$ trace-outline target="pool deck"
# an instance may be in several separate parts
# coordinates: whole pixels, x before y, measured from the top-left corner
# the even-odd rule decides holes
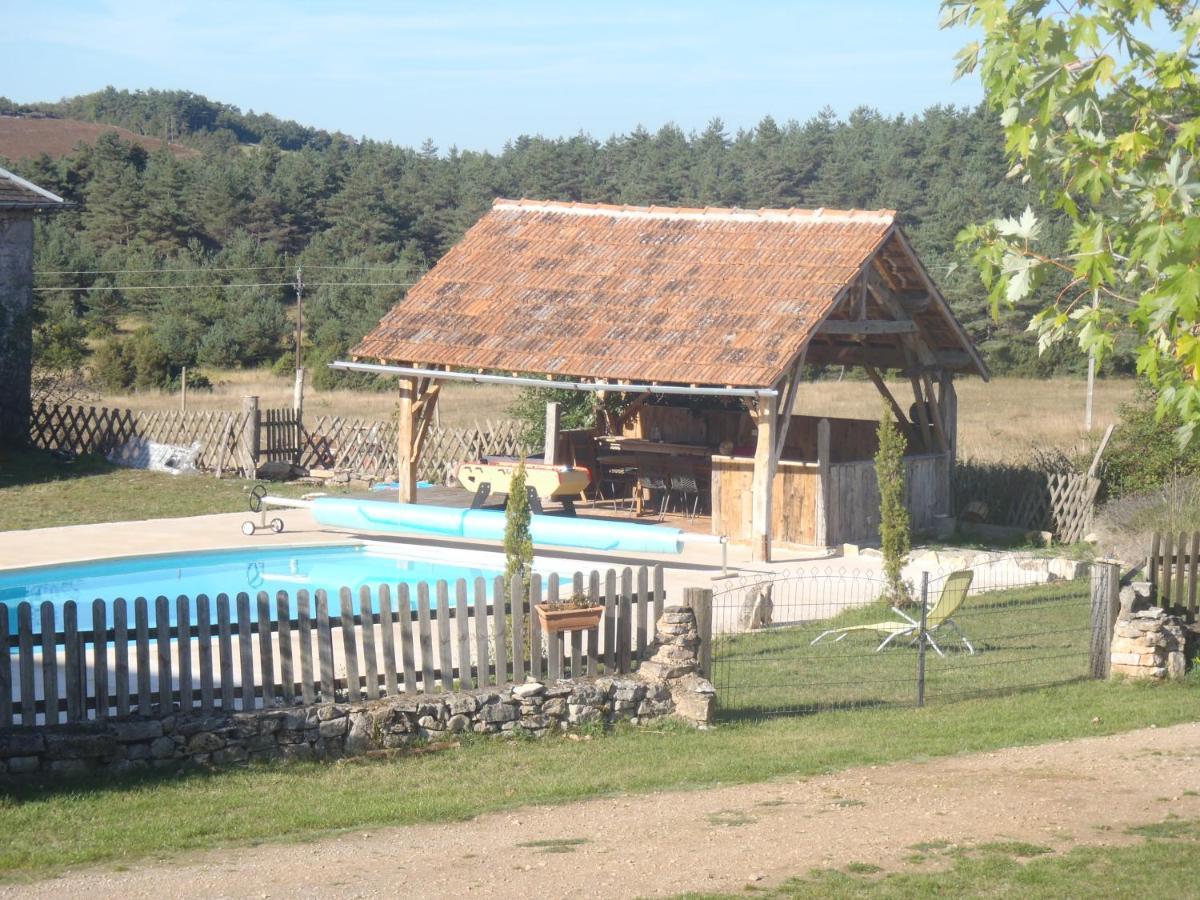
[[[369,541],[401,549],[410,547],[427,556],[431,549],[485,551],[500,554],[501,550],[495,543],[440,539],[432,537],[359,534],[329,529],[317,524],[307,509],[286,509],[271,513],[285,520],[285,531],[279,535],[266,530],[246,538],[239,529],[249,514],[240,513],[57,527],[0,533],[0,569],[81,561],[145,554],[267,546],[349,545]],[[721,547],[710,544],[688,544],[680,554],[627,554],[566,548],[536,548],[536,560],[540,567],[557,570],[587,570],[661,564],[664,568],[664,582],[670,597],[677,598],[684,587],[710,587],[721,574]],[[748,545],[729,544],[728,551],[729,574],[738,575],[811,567],[869,571],[878,569],[878,562],[870,558],[846,558],[820,551],[778,548],[773,563],[751,563]],[[595,516],[598,511],[582,508],[581,517]],[[599,513],[604,519],[614,515],[610,510]],[[671,519],[666,524],[679,525]]]

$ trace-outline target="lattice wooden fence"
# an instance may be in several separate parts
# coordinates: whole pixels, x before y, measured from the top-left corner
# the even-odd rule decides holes
[[[1089,526],[1101,482],[1097,477],[1071,472],[1052,472],[1025,466],[999,465],[978,465],[962,463],[955,467],[953,489],[956,514],[961,515],[969,503],[977,500],[988,507],[988,522],[1035,531],[1049,531],[1062,543],[1075,543],[1085,535]]]
[[[304,431],[299,463],[307,468],[324,468],[384,481],[397,476],[397,425],[395,421],[378,421],[319,415]],[[461,461],[487,455],[517,455],[530,452],[520,439],[522,424],[510,420],[488,421],[473,428],[432,428],[425,441],[417,468],[417,478],[442,484]]]
[[[32,446],[79,455],[94,453],[107,455],[135,438],[182,446],[200,444],[197,468],[218,473],[252,477],[259,463],[266,461],[295,462],[307,468],[324,468],[376,481],[396,478],[397,423],[319,415],[308,425],[291,408],[259,410],[258,458],[254,458],[246,436],[253,433],[248,411],[141,411],[95,407],[42,405],[36,408],[29,427]],[[511,420],[489,421],[471,428],[432,428],[427,436],[417,468],[418,479],[442,483],[461,461],[487,455],[516,455],[532,452],[520,439],[522,424]]]
[[[247,413],[237,412],[194,411],[139,411],[98,407],[40,405],[34,409],[30,422],[30,442],[35,447],[78,455],[95,453],[107,455],[133,439],[139,438],[166,444],[201,445],[196,467],[221,473],[251,475],[255,466],[244,441]]]

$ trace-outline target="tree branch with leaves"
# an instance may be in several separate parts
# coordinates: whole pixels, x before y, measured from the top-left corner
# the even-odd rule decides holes
[[[1200,136],[1200,5],[1191,0],[943,0],[943,27],[964,26],[982,33],[958,54],[957,76],[979,74],[989,104],[1000,116],[1011,175],[1036,186],[1045,205],[1063,212],[1073,225],[1067,245],[1059,254],[1046,252],[1038,243],[1043,224],[1029,207],[1021,216],[968,227],[958,236],[979,269],[993,309],[1025,300],[1054,272],[1067,272],[1070,281],[1029,323],[1042,349],[1070,337],[1100,360],[1112,351],[1118,332],[1132,329],[1138,338],[1137,369],[1157,390],[1159,414],[1177,413],[1182,423],[1176,434],[1182,448],[1191,442],[1200,423],[1200,193],[1196,169],[1197,140]]]

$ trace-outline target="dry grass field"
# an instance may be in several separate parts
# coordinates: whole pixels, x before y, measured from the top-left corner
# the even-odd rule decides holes
[[[998,378],[988,384],[973,378],[959,381],[959,457],[987,461],[1016,461],[1027,459],[1036,448],[1056,447],[1070,453],[1089,444],[1083,426],[1086,384],[1082,379],[1060,378],[1045,380]],[[291,381],[260,370],[214,372],[212,392],[189,392],[188,409],[237,409],[244,395],[258,395],[263,407],[291,406]],[[795,411],[806,414],[864,418],[877,418],[881,408],[880,396],[867,381],[824,381],[801,386]],[[460,427],[508,417],[508,408],[517,391],[499,386],[446,383],[439,406],[442,425]],[[320,392],[309,390],[306,396],[306,414],[327,414],[367,418],[387,418],[394,410],[394,396],[387,392],[343,391]],[[1132,396],[1135,384],[1130,380],[1102,380],[1097,383],[1093,434],[1100,434],[1106,425],[1116,420],[1118,406]],[[145,409],[179,408],[180,395],[157,392],[103,396],[101,405]],[[911,388],[906,384],[891,384],[892,391],[903,406],[911,402]]]
[[[10,159],[33,158],[45,153],[57,158],[72,153],[79,143],[92,144],[104,133],[116,131],[122,140],[139,144],[152,152],[161,148],[164,142],[157,138],[141,135],[120,127],[70,119],[0,116],[0,154]],[[171,153],[181,157],[197,156],[199,151],[177,144],[170,144]]]

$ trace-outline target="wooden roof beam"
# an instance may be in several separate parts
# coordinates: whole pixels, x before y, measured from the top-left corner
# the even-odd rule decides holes
[[[825,335],[848,335],[855,336],[916,334],[918,330],[916,323],[911,320],[867,320],[828,320],[818,329],[818,334]]]
[[[807,361],[811,364],[821,364],[863,366],[869,365],[879,369],[893,369],[905,371],[913,367],[900,348],[896,347],[887,349],[869,347],[858,345],[838,346],[814,343],[810,347]],[[945,369],[956,370],[972,368],[972,359],[965,351],[947,350],[933,351],[930,363],[918,363],[918,368],[936,371]]]

